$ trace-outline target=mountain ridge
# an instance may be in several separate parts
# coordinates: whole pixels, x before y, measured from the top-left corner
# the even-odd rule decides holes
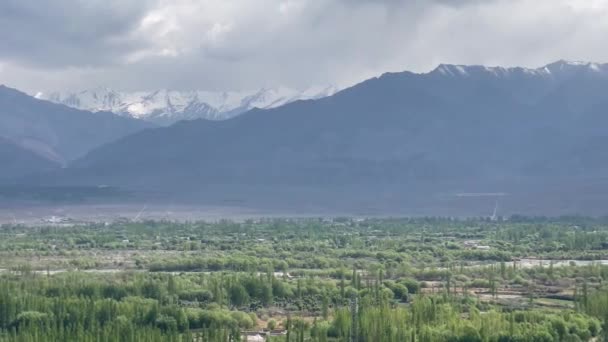
[[[484,71],[492,74],[496,76],[512,73],[522,73],[534,75],[554,75],[561,73],[571,71],[591,71],[604,74],[608,76],[608,63],[602,63],[575,61],[570,61],[562,59],[537,68],[515,67],[488,66],[480,65],[445,64],[441,64],[427,74],[438,73],[456,75],[469,75],[468,71],[476,71],[474,72]]]
[[[223,120],[231,118],[254,108],[271,108],[302,99],[316,99],[334,94],[338,90],[333,86],[311,87],[303,91],[298,91],[287,88],[264,88],[253,91],[230,92],[190,91],[177,91],[164,89],[151,91],[127,92],[120,92],[107,88],[100,87],[83,91],[66,93],[54,92],[47,94],[37,92],[36,97],[69,106],[94,112],[107,111],[123,116],[146,120],[161,125],[168,125],[181,120],[189,120],[201,118],[211,120]]]
[[[106,112],[96,114],[37,99],[15,89],[2,85],[0,89],[0,136],[5,137],[21,147],[62,165],[85,155],[91,149],[142,129],[153,127],[152,124],[132,119],[119,117],[114,114]]]
[[[420,108],[438,99],[433,96],[442,88],[426,84],[421,78],[429,77],[433,73],[423,74],[407,73],[388,73],[376,78],[365,81],[356,86],[345,90],[331,97],[311,102],[300,102],[292,103],[282,107],[266,110],[253,110],[240,117],[221,123],[214,124],[200,121],[189,126],[195,126],[201,130],[205,130],[205,136],[212,136],[218,138],[208,127],[213,126],[220,129],[224,127],[239,126],[243,130],[249,126],[248,133],[242,135],[248,136],[258,128],[263,129],[257,121],[262,117],[266,124],[270,125],[272,121],[283,120],[279,123],[289,127],[289,119],[297,122],[291,126],[290,131],[295,125],[300,129],[306,128],[314,130],[309,121],[316,122],[326,119],[327,115],[309,111],[308,115],[296,116],[287,116],[283,118],[283,113],[292,108],[306,106],[312,104],[330,103],[338,98],[345,97],[350,98],[346,102],[358,100],[369,111],[379,110],[387,102],[380,100],[382,96],[391,96],[393,100],[400,96],[399,92],[405,90],[418,92],[403,105],[411,106],[417,103]],[[472,81],[469,88],[463,87],[459,90],[462,97],[484,95],[475,101],[471,101],[468,111],[479,109],[476,107],[490,108],[496,104],[490,103],[482,103],[482,101],[502,101],[503,89],[487,87],[480,89],[476,81]],[[349,93],[357,92],[361,89],[366,88],[368,84],[382,82],[388,84],[394,81],[400,83],[390,88],[382,94],[372,94],[374,104],[364,101],[366,97],[370,99],[370,94],[356,94],[350,97]],[[517,107],[517,111],[524,112],[534,111],[532,108],[525,108],[520,104],[513,104],[510,99],[505,99],[503,104],[498,105],[503,110],[511,110],[508,106]],[[333,118],[344,116],[345,110],[338,109],[332,112]],[[458,101],[451,98],[451,93],[440,97],[445,101]],[[177,125],[181,129],[188,131],[194,129],[185,125]],[[444,105],[440,112],[449,112],[448,105]],[[365,119],[365,124],[373,126],[375,123]],[[212,144],[208,144],[199,148],[206,149]],[[343,117],[344,121],[353,118]],[[219,154],[215,158],[223,158]],[[211,150],[206,153],[216,153]],[[362,113],[361,118],[367,117]],[[255,152],[262,153],[262,149]],[[426,98],[426,104],[422,99]],[[169,128],[170,132],[175,128]],[[285,135],[285,139],[291,138]],[[230,152],[236,153],[236,149]],[[282,114],[273,115],[278,112]],[[550,93],[553,90],[546,90]],[[267,118],[272,115],[272,119]]]
[[[251,110],[232,119],[220,121],[198,120],[180,122],[170,126],[141,131],[95,149],[63,169],[50,174],[42,183],[95,186],[101,184],[135,191],[156,192],[174,198],[201,198],[214,203],[228,196],[253,205],[268,200],[277,205],[292,199],[298,203],[324,203],[328,205],[357,205],[362,201],[374,206],[433,206],[446,202],[444,193],[507,193],[514,198],[512,205],[527,210],[538,201],[561,201],[566,208],[581,208],[581,203],[599,203],[597,197],[589,199],[581,188],[606,188],[605,175],[608,171],[608,140],[603,128],[608,125],[605,109],[608,105],[602,90],[608,88],[608,78],[590,64],[580,65],[553,65],[552,77],[541,71],[534,73],[516,71],[509,77],[496,77],[496,71],[472,67],[456,75],[434,72],[419,74],[410,72],[386,73],[321,99],[297,101],[276,108]]]

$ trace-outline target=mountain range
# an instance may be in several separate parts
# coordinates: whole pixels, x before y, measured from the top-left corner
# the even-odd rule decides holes
[[[213,92],[209,91],[185,91],[159,90],[147,92],[120,92],[110,89],[101,87],[77,92],[65,92],[37,93],[35,97],[79,109],[94,112],[112,112],[122,116],[145,120],[160,125],[169,125],[181,120],[203,119],[214,120],[222,120],[231,118],[254,108],[274,108],[294,101],[308,99],[316,99],[332,95],[338,90],[333,86],[315,86],[302,91],[286,88],[261,89],[254,91]]]
[[[608,87],[608,65],[559,61],[538,69],[443,65],[428,73],[388,73],[322,99],[293,102],[273,109],[254,109],[229,120],[220,121],[196,120],[136,133],[96,149],[55,176],[53,183],[106,184],[133,189],[162,191],[183,194],[232,194],[240,199],[245,191],[252,198],[283,189],[313,189],[334,194],[340,189],[359,189],[357,196],[367,197],[408,195],[407,200],[431,193],[454,192],[515,192],[519,189],[544,193],[561,185],[584,186],[601,181],[608,170],[607,100],[604,92]]]
[[[201,119],[179,122],[170,126],[140,130],[94,148],[64,168],[52,171],[31,181],[41,185],[108,186],[167,197],[209,202],[236,201],[245,205],[292,205],[295,209],[313,205],[329,207],[390,209],[411,214],[423,212],[413,208],[424,208],[436,213],[446,214],[445,208],[452,208],[451,214],[461,215],[480,205],[477,200],[487,195],[498,198],[513,211],[544,213],[547,208],[561,213],[601,211],[608,196],[608,132],[608,97],[608,65],[604,64],[559,61],[537,69],[450,65],[440,65],[431,72],[419,74],[410,72],[388,73],[319,99],[294,101],[278,107],[266,109],[255,108],[230,119],[218,121]],[[481,206],[491,207],[484,199]]]
[[[94,148],[146,128],[154,127],[153,124],[129,118],[123,118],[108,112],[94,113],[79,110],[46,101],[36,99],[24,93],[5,86],[0,86],[0,137],[6,146],[7,142],[23,151],[27,151],[49,161],[53,164],[65,166],[70,162],[83,156]]]

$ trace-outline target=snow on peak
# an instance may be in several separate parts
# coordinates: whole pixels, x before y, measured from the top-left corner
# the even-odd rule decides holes
[[[509,68],[499,67],[477,66],[469,66],[445,64],[441,64],[430,73],[433,74],[439,74],[445,76],[467,76],[484,74],[488,74],[499,77],[507,77],[511,75],[522,73],[531,76],[567,76],[573,73],[587,70],[598,73],[604,73],[608,76],[608,64],[603,64],[575,61],[569,61],[561,60],[539,68],[525,68],[519,67]]]
[[[571,61],[561,60],[550,64],[544,67],[552,72],[559,73],[569,73],[582,71],[603,72],[607,72],[608,68],[606,64],[601,64],[588,62],[576,61]]]
[[[434,70],[444,75],[452,76],[456,76],[459,75],[464,76],[468,75],[467,68],[468,67],[461,65],[441,64]]]
[[[99,87],[76,92],[55,92],[48,94],[40,92],[36,94],[37,98],[63,104],[68,106],[95,112],[106,111],[163,124],[170,124],[180,120],[185,120],[201,118],[213,120],[227,119],[253,108],[274,108],[297,100],[314,99],[333,95],[339,90],[333,86],[315,86],[302,91],[283,87],[277,88],[265,88],[254,91],[218,92],[206,91],[177,91],[165,89],[161,89],[149,92],[118,92],[105,87]]]

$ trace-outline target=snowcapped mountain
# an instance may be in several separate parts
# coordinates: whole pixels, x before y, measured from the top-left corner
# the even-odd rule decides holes
[[[182,120],[189,120],[201,118],[212,120],[222,120],[231,118],[253,108],[274,108],[298,100],[316,99],[332,95],[339,90],[333,86],[312,87],[303,91],[286,88],[263,89],[255,91],[231,92],[185,91],[160,90],[149,92],[119,92],[106,88],[98,88],[76,92],[66,92],[38,93],[35,97],[76,108],[95,112],[106,111],[125,116],[141,119],[163,125],[167,125]]]
[[[222,120],[234,117],[253,108],[265,109],[278,107],[298,100],[317,99],[333,95],[339,90],[333,86],[317,86],[301,91],[288,88],[275,88],[252,91],[235,91],[227,92],[159,90],[148,92],[120,92],[101,87],[77,92],[64,92],[38,93],[35,97],[80,109],[94,112],[107,111],[123,116],[136,118],[162,125],[169,125],[178,121],[202,118],[210,120]],[[419,75],[427,77],[427,82],[434,82],[440,79],[457,81],[461,78],[471,78],[486,82],[498,79],[503,82],[495,86],[513,89],[513,96],[524,102],[531,102],[546,94],[550,84],[557,85],[570,78],[579,75],[590,75],[608,78],[608,64],[566,61],[562,60],[539,68],[474,66],[443,64],[428,73]],[[452,95],[459,96],[457,88]]]
[[[603,98],[605,90],[598,85],[608,78],[608,64],[591,63],[561,60],[538,68],[510,67],[492,67],[475,65],[471,66],[442,64],[427,74],[420,75],[427,82],[434,87],[437,92],[444,91],[446,95],[455,98],[468,96],[467,91],[479,93],[490,89],[501,90],[519,102],[531,105],[548,96],[554,96],[553,102],[567,106],[576,111],[598,105],[597,101]],[[472,82],[475,86],[471,89],[466,89],[455,85],[463,82]],[[568,93],[567,96],[557,96],[557,91]],[[593,91],[593,95],[588,93]]]
[[[474,65],[470,66],[466,65],[462,65],[442,64],[429,73],[444,76],[464,76],[491,75],[499,77],[507,78],[520,75],[527,75],[533,77],[541,77],[564,78],[570,77],[583,72],[587,72],[595,74],[601,74],[608,77],[608,64],[603,64],[587,62],[561,60],[538,68],[508,67],[493,67]]]
[[[446,192],[507,192],[512,212],[543,207],[538,203],[551,203],[576,213],[595,208],[605,211],[606,176],[608,172],[607,98],[608,74],[606,65],[587,63],[557,62],[538,69],[443,65],[431,72],[422,74],[409,72],[387,73],[343,90],[329,98],[312,101],[300,101],[269,110],[253,110],[243,117],[220,121],[198,121],[145,131],[100,147],[56,173],[48,184],[85,185],[104,184],[139,191],[143,189],[200,199],[207,203],[226,198],[236,198],[252,205],[268,201],[280,206],[290,203],[323,203],[330,207],[336,203],[357,210],[362,209],[361,199],[370,199],[369,208],[389,207],[462,210],[464,206],[447,198]],[[470,203],[471,208],[479,208],[480,202]]]

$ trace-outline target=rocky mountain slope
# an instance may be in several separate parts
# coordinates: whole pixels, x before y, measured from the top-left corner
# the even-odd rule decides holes
[[[83,156],[93,148],[131,134],[143,129],[153,127],[153,124],[130,118],[123,118],[108,112],[98,113],[92,113],[37,99],[19,91],[0,85],[0,136],[10,140],[15,144],[40,156],[59,164],[65,165],[70,161]]]

